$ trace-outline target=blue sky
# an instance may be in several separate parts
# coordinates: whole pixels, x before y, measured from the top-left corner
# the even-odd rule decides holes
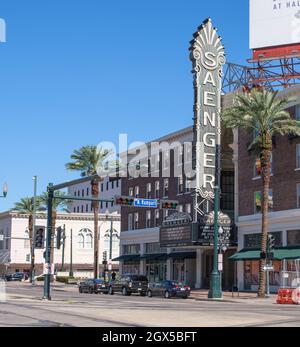
[[[76,173],[67,172],[64,166],[73,150],[87,144],[97,144],[102,141],[117,141],[119,133],[127,133],[129,142],[150,140],[192,124],[193,97],[191,67],[188,49],[192,35],[205,18],[210,17],[218,28],[226,49],[228,61],[245,64],[250,55],[248,48],[248,1],[234,0],[221,1],[177,0],[53,0],[49,1],[31,0],[0,0],[0,15],[7,23],[7,42],[0,45],[0,156],[1,160],[0,185],[6,181],[10,189],[8,199],[0,199],[0,211],[8,209],[22,197],[32,195],[33,188],[32,175],[39,175],[38,192],[45,190],[48,182],[57,183],[79,177]]]

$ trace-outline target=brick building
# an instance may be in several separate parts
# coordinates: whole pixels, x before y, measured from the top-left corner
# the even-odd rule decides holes
[[[213,252],[212,247],[184,247],[164,248],[160,246],[159,231],[163,221],[175,211],[164,209],[153,209],[129,207],[122,206],[121,213],[120,255],[120,268],[123,273],[133,273],[146,275],[152,281],[167,279],[183,281],[194,287],[201,288],[208,288],[212,268]],[[151,175],[146,177],[124,178],[122,182],[122,195],[136,197],[178,201],[177,212],[188,215],[192,215],[193,207],[193,182],[188,179],[188,173],[184,169],[180,158],[184,158],[184,163],[188,162],[192,151],[193,128],[189,127],[163,137],[147,144],[149,150],[152,143],[167,144],[171,145],[171,150],[162,150],[156,153],[147,154],[146,161],[151,169],[153,156],[160,159],[155,177]],[[233,217],[234,211],[234,176],[232,158],[232,150],[229,146],[232,141],[231,134],[224,130],[223,134],[222,157],[222,187],[223,193],[221,201],[221,208]],[[226,259],[235,252],[234,248],[226,252],[223,281],[225,287],[231,287],[234,281],[234,264]],[[183,145],[180,149],[176,149],[175,143]],[[164,173],[170,167],[170,176]]]
[[[271,177],[269,199],[269,230],[274,236],[276,240],[276,246],[284,251],[288,258],[291,250],[295,255],[298,251],[300,259],[300,145],[300,138],[288,136],[275,136],[273,142]],[[253,140],[253,135],[246,134],[243,130],[235,134],[234,149],[236,184],[238,195],[236,199],[236,210],[238,230],[238,249],[243,251],[245,258],[248,251],[255,250],[259,254],[261,227],[261,200],[262,182],[260,172],[260,163],[253,153],[247,152],[247,145]],[[258,260],[246,259],[237,263],[239,288],[247,290],[256,290],[258,286]],[[280,271],[284,269],[291,271],[295,270],[294,261],[274,261],[274,270],[270,274],[271,289],[275,291],[280,286],[282,279]],[[292,96],[296,99],[287,110],[300,121],[300,86],[283,90],[279,95]]]

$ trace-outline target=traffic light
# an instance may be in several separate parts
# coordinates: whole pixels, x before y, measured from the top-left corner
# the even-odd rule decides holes
[[[103,263],[102,261],[103,265],[105,265],[107,264],[107,251],[104,251],[103,254]]]
[[[45,227],[43,226],[37,226],[35,229],[35,244],[34,242],[35,249],[43,249],[44,247],[45,229]]]
[[[133,206],[134,204],[134,197],[119,196],[115,198],[115,203],[116,205],[129,206]]]
[[[163,200],[165,201],[161,201],[161,208],[164,209],[171,209],[176,210],[178,205],[178,201],[171,201]]]
[[[274,254],[275,240],[274,236],[271,234],[269,234],[268,237],[268,259],[272,260],[274,258]]]
[[[57,249],[60,249],[62,243],[63,229],[62,227],[58,227],[57,230],[56,243]]]

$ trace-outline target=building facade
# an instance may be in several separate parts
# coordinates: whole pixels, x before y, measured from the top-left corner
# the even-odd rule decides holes
[[[273,139],[273,145],[269,199],[269,231],[275,238],[275,246],[279,249],[284,249],[287,258],[292,251],[295,256],[300,245],[300,138],[296,137],[276,135]],[[252,140],[254,135],[240,131],[235,136],[234,153],[236,172],[236,189],[238,193],[236,204],[236,211],[238,230],[238,250],[243,252],[245,256],[247,251],[255,250],[259,253],[261,234],[261,201],[262,184],[260,162],[253,153],[247,151],[247,147]],[[237,262],[238,285],[240,289],[257,291],[258,285],[258,260],[245,259]],[[295,261],[291,259],[273,261],[274,271],[270,271],[270,280],[271,290],[276,291],[282,283],[281,270],[295,272]],[[296,99],[291,103],[288,110],[295,119],[300,120],[300,88],[297,86],[283,91],[279,95],[292,96]]]
[[[182,281],[195,288],[208,288],[213,262],[213,250],[211,246],[167,247],[162,247],[160,241],[160,228],[164,220],[173,214],[174,210],[158,208],[154,209],[122,206],[121,211],[120,255],[119,259],[122,273],[145,274],[151,282],[166,279]],[[174,201],[178,201],[177,213],[192,217],[193,205],[193,181],[189,180],[183,166],[183,162],[176,158],[185,158],[184,163],[188,162],[189,153],[192,149],[193,133],[193,128],[189,127],[163,137],[152,142],[161,144],[161,150],[153,155],[158,158],[158,163],[156,175],[150,174],[146,177],[125,178],[122,182],[122,195],[133,197]],[[232,158],[232,151],[228,144],[232,141],[225,130],[223,136],[224,142],[222,154],[222,188],[224,193],[221,200],[221,208],[233,217],[234,211],[234,176]],[[230,248],[224,256],[223,280],[224,286],[230,288],[234,282],[234,264],[228,261],[228,257],[235,252],[235,248]],[[170,145],[175,143],[183,145],[181,150],[172,149],[168,150],[163,149],[166,143]],[[149,149],[147,160],[150,161],[149,168],[153,154]],[[170,169],[169,175],[165,174]],[[150,148],[150,143],[146,146]]]
[[[59,227],[65,228],[66,233],[65,246],[61,245],[60,249],[55,248],[54,253],[55,272],[62,275],[68,275],[72,262],[75,277],[93,277],[93,249],[94,245],[93,240],[94,217],[92,213],[58,213],[56,223],[56,228]],[[0,245],[0,275],[7,273],[13,273],[19,271],[30,272],[30,248],[28,226],[28,215],[21,214],[11,211],[0,214],[0,235],[3,235]],[[110,243],[109,234],[112,225],[115,234],[119,235],[120,229],[120,215],[115,213],[113,214],[99,214],[99,265],[100,273],[104,271],[104,267],[102,264],[102,255],[105,250],[109,255]],[[36,275],[42,275],[44,259],[43,257],[44,249],[35,249],[35,253]],[[113,238],[112,247],[112,253],[114,258],[119,256],[119,238]],[[36,226],[46,226],[47,220],[45,214],[37,214]],[[114,262],[114,268],[118,269],[118,263]],[[54,243],[56,248],[56,237]],[[64,268],[61,267],[64,262]]]

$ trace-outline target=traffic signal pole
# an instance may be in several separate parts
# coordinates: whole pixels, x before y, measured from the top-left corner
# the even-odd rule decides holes
[[[37,187],[37,176],[35,176],[33,177],[34,183],[34,188],[33,205],[32,224],[32,230],[31,249],[31,263],[30,280],[33,285],[34,285],[35,281],[35,238],[36,215],[36,207]]]
[[[114,199],[99,199],[91,197],[84,197],[84,198],[68,195],[59,196],[55,197],[55,191],[62,189],[81,183],[86,182],[94,178],[96,176],[91,176],[80,179],[71,181],[56,185],[55,186],[50,182],[47,188],[48,195],[47,208],[47,232],[46,243],[45,258],[44,277],[45,275],[44,284],[44,291],[43,300],[51,300],[50,289],[51,278],[52,266],[50,259],[51,250],[52,228],[52,217],[53,199],[57,198],[61,200],[63,199],[68,200],[74,200],[97,201],[112,202]]]
[[[53,184],[49,183],[47,191],[48,191],[47,212],[47,235],[46,242],[45,259],[45,263],[46,273],[44,273],[45,277],[44,280],[44,294],[43,299],[46,300],[51,300],[50,290],[51,272],[51,266],[50,259],[51,249],[52,227],[52,211],[54,192],[53,188]]]

